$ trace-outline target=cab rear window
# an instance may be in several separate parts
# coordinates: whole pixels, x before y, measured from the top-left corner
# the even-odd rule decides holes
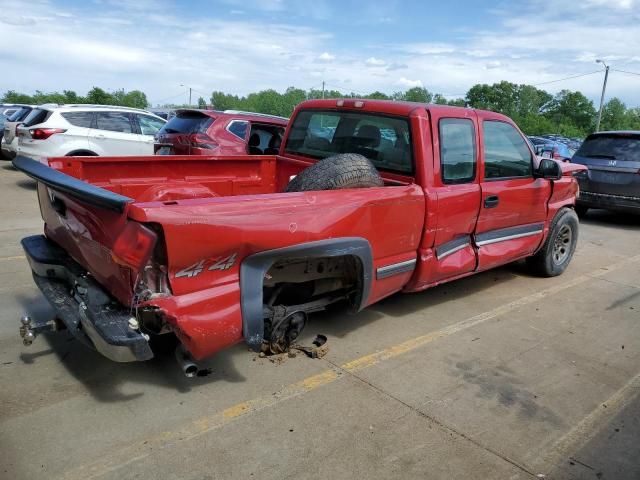
[[[408,119],[377,114],[348,111],[337,111],[303,110],[298,113],[292,125],[285,149],[287,153],[322,159],[336,154],[347,153],[357,153],[367,157],[379,170],[411,175],[413,172],[413,157]]]
[[[215,119],[211,117],[198,112],[180,112],[168,121],[161,129],[159,133],[171,134],[174,133],[188,134],[199,133],[205,133],[214,120]]]
[[[603,135],[601,134],[588,137],[583,143],[575,155],[584,158],[598,158],[609,159],[619,161],[640,162],[640,135],[628,134]]]

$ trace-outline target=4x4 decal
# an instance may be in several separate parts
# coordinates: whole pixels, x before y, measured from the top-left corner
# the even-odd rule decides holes
[[[231,269],[230,268],[234,265],[237,258],[237,252],[227,256],[222,256],[211,259],[203,259],[183,269],[176,273],[175,278],[179,278],[183,277],[192,278],[200,274],[205,268],[209,271],[221,270],[220,271]]]

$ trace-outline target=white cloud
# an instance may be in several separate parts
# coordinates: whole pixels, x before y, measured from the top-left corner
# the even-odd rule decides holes
[[[485,66],[486,69],[492,69],[499,68],[505,65],[502,62],[498,60],[494,60],[486,63]]]
[[[364,61],[367,66],[376,67],[385,66],[386,64],[387,63],[383,60],[375,57],[370,57]]]
[[[455,52],[456,48],[452,45],[443,43],[414,43],[412,44],[408,44],[404,46],[404,50],[405,50],[409,53],[420,55],[430,55],[449,54]]]
[[[419,87],[423,87],[423,82],[420,80],[416,80],[408,79],[404,77],[402,77],[395,83],[398,85],[402,87],[408,88]]]
[[[333,55],[327,52],[324,52],[317,57],[318,61],[323,62],[331,62],[336,59],[335,55]]]

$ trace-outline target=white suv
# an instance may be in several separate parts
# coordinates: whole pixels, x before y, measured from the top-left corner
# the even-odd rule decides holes
[[[18,154],[40,160],[47,157],[73,156],[112,156],[135,155],[152,155],[154,148],[154,135],[165,124],[165,120],[144,110],[125,107],[80,104],[76,105],[43,105],[34,109],[17,129],[18,141]]]

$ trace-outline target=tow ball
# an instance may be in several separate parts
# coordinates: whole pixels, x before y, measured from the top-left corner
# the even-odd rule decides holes
[[[25,346],[30,346],[33,342],[38,334],[47,331],[56,331],[60,330],[60,323],[55,318],[43,323],[35,323],[30,316],[26,315],[20,318],[21,324],[19,330]]]

